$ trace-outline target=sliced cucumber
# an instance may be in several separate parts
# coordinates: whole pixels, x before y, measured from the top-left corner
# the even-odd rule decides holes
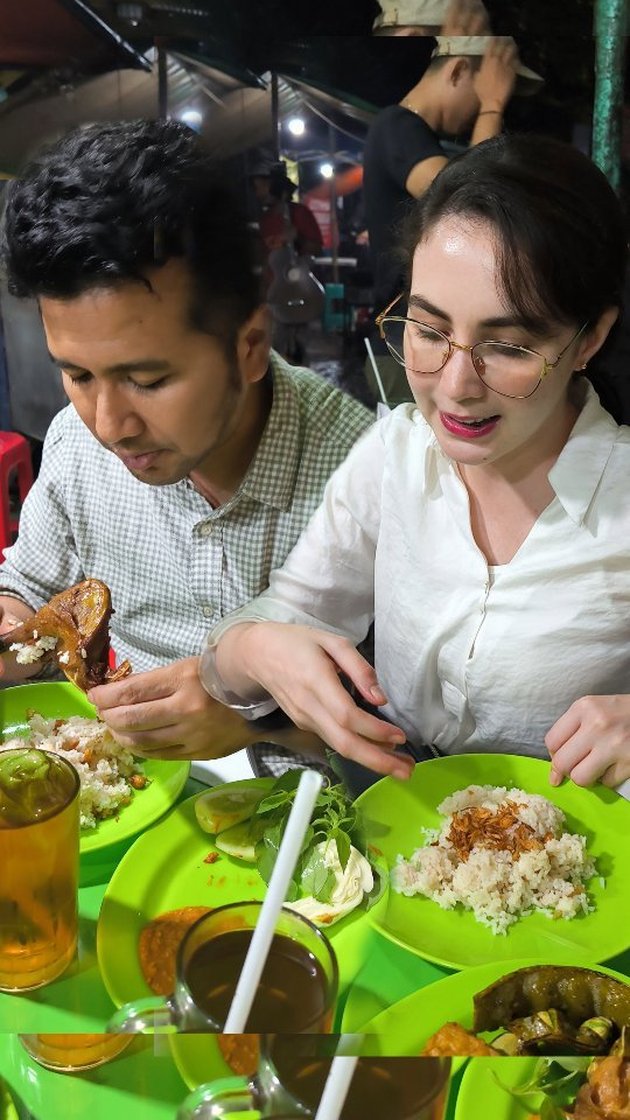
[[[216,839],[215,844],[216,848],[229,855],[252,864],[256,862],[255,843],[250,834],[250,825],[248,820],[235,825],[221,833]]]

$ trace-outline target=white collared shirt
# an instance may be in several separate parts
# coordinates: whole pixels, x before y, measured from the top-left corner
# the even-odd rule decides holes
[[[442,453],[430,427],[413,405],[402,405],[379,422],[362,438],[329,482],[323,502],[283,567],[272,575],[269,591],[215,628],[211,640],[242,618],[268,618],[319,625],[360,642],[374,617],[376,672],[390,704],[383,711],[404,729],[411,742],[432,744],[442,752],[512,752],[548,758],[543,736],[572,702],[583,695],[630,693],[630,428],[616,425],[591,389],[565,447],[548,476],[555,494],[509,564],[490,568],[472,536],[467,491],[452,461]]]

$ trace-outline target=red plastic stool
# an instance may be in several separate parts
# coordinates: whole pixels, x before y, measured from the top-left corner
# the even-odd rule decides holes
[[[0,432],[0,550],[11,545],[18,526],[18,516],[11,516],[9,487],[10,477],[13,471],[17,471],[19,499],[22,504],[33,482],[33,473],[30,446],[26,438],[16,432]],[[3,558],[0,554],[0,564]]]

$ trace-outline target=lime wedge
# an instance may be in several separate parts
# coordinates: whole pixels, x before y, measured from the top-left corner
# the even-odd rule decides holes
[[[273,784],[273,779],[260,778],[224,784],[210,789],[199,796],[195,802],[194,808],[199,825],[206,832],[217,835],[250,818],[261,800],[267,795]]]
[[[250,833],[250,821],[245,821],[231,827],[220,834],[217,838],[215,844],[216,848],[233,857],[252,864],[256,862],[255,844]]]

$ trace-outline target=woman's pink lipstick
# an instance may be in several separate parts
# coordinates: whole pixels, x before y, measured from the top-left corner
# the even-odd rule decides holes
[[[448,432],[459,437],[470,439],[480,438],[487,435],[494,430],[501,417],[495,416],[478,420],[457,417],[440,411],[440,419],[443,426]]]

